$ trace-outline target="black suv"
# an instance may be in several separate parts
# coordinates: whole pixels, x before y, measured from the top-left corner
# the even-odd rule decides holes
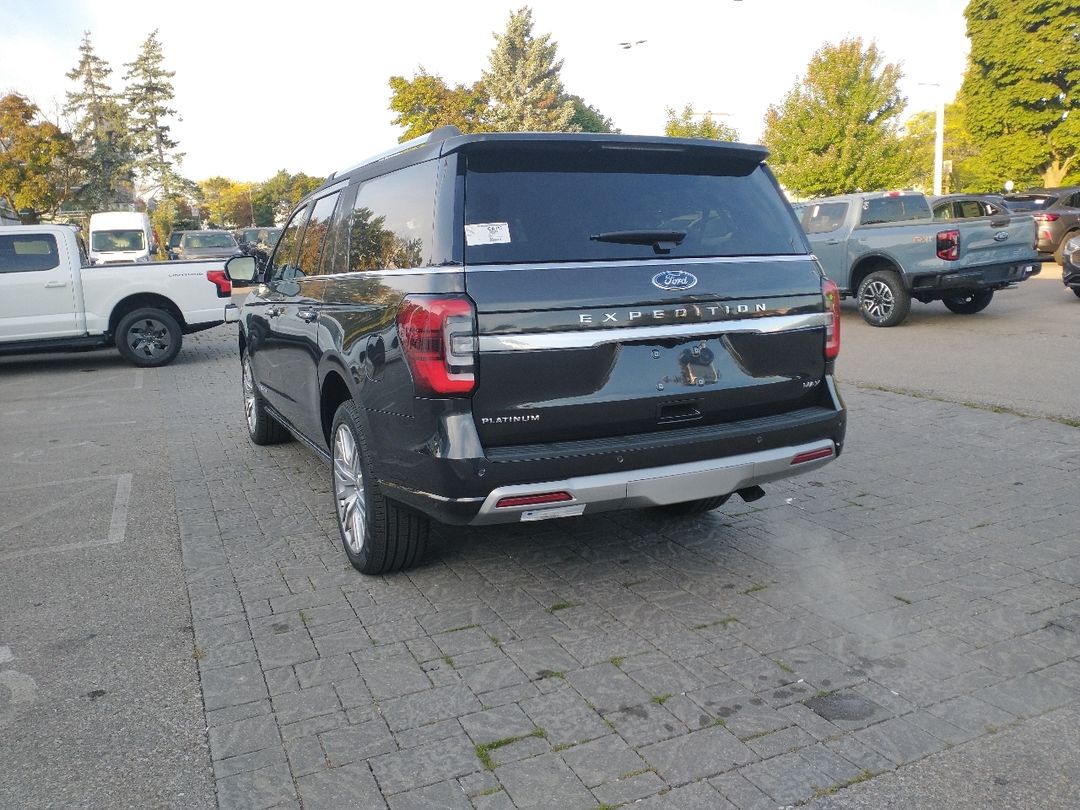
[[[332,176],[294,211],[242,312],[239,342],[247,426],[255,444],[278,442],[291,433],[329,462],[339,526],[349,561],[364,573],[386,572],[413,564],[425,551],[429,520],[476,525],[565,517],[612,509],[658,506],[680,515],[712,510],[736,492],[749,501],[761,496],[760,484],[817,468],[841,453],[847,415],[832,376],[839,345],[839,296],[812,256],[801,229],[766,165],[761,147],[708,141],[610,135],[510,133],[466,135],[449,126]],[[229,261],[230,276],[250,281],[256,270],[249,256]]]

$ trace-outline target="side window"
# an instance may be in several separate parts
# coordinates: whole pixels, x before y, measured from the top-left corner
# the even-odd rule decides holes
[[[811,203],[806,204],[803,219],[804,231],[808,234],[816,234],[834,231],[842,225],[847,213],[848,203],[843,202],[817,204]]]
[[[332,216],[340,193],[335,193],[318,199],[315,203],[308,224],[304,231],[297,264],[300,274],[306,276],[318,275],[319,269],[319,261]]]
[[[58,267],[60,263],[59,253],[55,237],[50,234],[19,234],[15,235],[0,235],[0,273],[33,272],[45,271]]]
[[[980,217],[985,215],[982,203],[974,200],[967,200],[959,202],[960,214],[961,218],[969,218]]]
[[[269,276],[272,280],[285,279],[292,279],[302,275],[299,271],[296,264],[296,256],[301,229],[306,220],[310,207],[309,205],[295,213],[285,228],[278,242],[270,263]]]
[[[348,228],[348,272],[383,269],[405,269],[425,266],[429,262],[434,231],[435,188],[439,161],[435,160],[409,167],[366,181],[358,190]]]
[[[933,219],[938,220],[949,220],[953,219],[953,204],[950,202],[937,205],[933,209]]]
[[[995,217],[1007,214],[1001,207],[991,203],[985,203],[986,215]]]
[[[322,253],[320,274],[327,275],[349,272],[348,260],[349,244],[349,235],[353,206],[359,185],[353,183],[341,193],[334,214]]]

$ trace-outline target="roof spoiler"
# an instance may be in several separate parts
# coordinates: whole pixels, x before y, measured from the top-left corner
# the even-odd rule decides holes
[[[369,157],[345,169],[333,172],[327,177],[326,182],[330,182],[334,178],[348,173],[359,167],[398,155],[421,146],[438,143],[453,137],[460,136],[462,132],[454,125],[445,125],[425,134],[406,141],[393,148]]]

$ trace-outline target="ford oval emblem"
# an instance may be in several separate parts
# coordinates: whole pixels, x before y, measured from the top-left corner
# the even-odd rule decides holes
[[[1006,241],[1009,237],[1008,231],[998,231],[994,236],[994,241],[999,242]]]
[[[652,279],[652,283],[657,287],[664,290],[686,290],[695,286],[699,280],[691,273],[679,270],[673,270],[671,271],[664,271],[655,275]]]

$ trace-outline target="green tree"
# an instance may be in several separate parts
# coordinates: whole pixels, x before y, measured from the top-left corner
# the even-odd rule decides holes
[[[567,128],[572,131],[603,133],[616,133],[620,131],[614,125],[611,119],[605,116],[593,106],[586,103],[580,96],[574,95],[565,96],[574,106],[574,113]]]
[[[15,211],[30,210],[34,219],[41,215],[55,215],[62,204],[71,198],[80,176],[73,138],[56,125],[42,118],[37,106],[18,93],[11,93],[0,99],[0,197]]]
[[[550,33],[534,38],[531,8],[525,6],[511,13],[505,32],[495,36],[496,44],[489,56],[489,69],[483,73],[482,82],[490,95],[489,128],[495,131],[568,131],[575,113],[574,103],[565,96],[560,74],[563,61],[556,59],[557,44],[550,41]]]
[[[171,127],[168,122],[177,111],[169,106],[173,101],[173,88],[171,80],[176,73],[164,69],[162,49],[155,29],[143,43],[139,54],[133,62],[126,64],[127,99],[133,143],[136,156],[136,168],[150,197],[159,192],[166,197],[180,191],[186,183],[178,172],[184,155],[177,151],[178,143],[171,136]]]
[[[302,198],[321,185],[324,178],[310,176],[303,173],[291,174],[285,168],[252,189],[252,205],[255,217],[255,225],[268,226],[278,223],[283,223]]]
[[[967,192],[982,192],[1000,190],[1000,181],[987,171],[980,155],[980,150],[965,125],[964,106],[961,101],[945,105],[945,116],[943,154],[947,169],[943,175],[942,193]],[[909,150],[915,185],[927,190],[932,189],[936,117],[934,111],[922,111],[910,116],[904,127],[904,145]]]
[[[480,81],[469,87],[459,84],[450,89],[441,76],[430,74],[421,66],[412,79],[408,80],[401,76],[393,76],[388,80],[392,91],[390,109],[398,114],[391,123],[407,128],[399,138],[400,143],[446,125],[453,125],[465,133],[484,131],[484,122],[489,97]]]
[[[665,127],[665,134],[670,137],[689,138],[701,138],[733,142],[738,140],[738,131],[723,123],[714,120],[710,111],[703,114],[695,113],[690,104],[686,104],[681,113],[677,114],[674,108],[666,108],[667,121]],[[700,120],[693,120],[697,115],[701,115]]]
[[[1075,0],[970,0],[965,10],[967,31],[971,46],[961,96],[966,104],[966,123],[981,148],[986,167],[998,176],[997,186],[1009,178],[1020,184],[1039,182],[1048,188],[1063,184],[1070,174],[1080,178],[1080,7]]]
[[[77,146],[77,153],[85,174],[78,198],[81,205],[90,211],[106,210],[131,201],[134,157],[125,107],[109,85],[108,78],[112,71],[106,62],[95,53],[89,31],[85,31],[83,40],[79,48],[80,56],[79,63],[65,75],[76,83],[76,90],[67,92],[66,114],[74,119],[73,136]]]
[[[857,37],[821,47],[810,60],[805,77],[798,81],[779,105],[771,105],[766,114],[762,142],[771,151],[770,164],[784,186],[804,196],[819,196],[907,185],[912,170],[898,133],[898,121],[906,103],[897,86],[902,74],[898,66],[885,63],[874,42],[866,46]]]

